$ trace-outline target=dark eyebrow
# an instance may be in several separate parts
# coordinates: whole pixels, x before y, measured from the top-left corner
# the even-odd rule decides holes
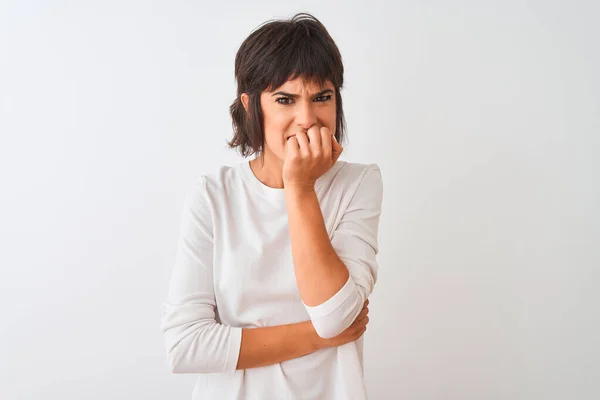
[[[272,94],[272,96],[280,95],[292,98],[294,98],[294,99],[299,97],[299,95],[279,91],[277,92]],[[333,95],[334,91],[332,89],[328,89],[324,90],[313,95],[317,97],[323,95],[327,93],[332,93]]]

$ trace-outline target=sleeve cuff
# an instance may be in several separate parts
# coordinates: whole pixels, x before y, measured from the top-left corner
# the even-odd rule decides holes
[[[350,275],[348,279],[342,288],[334,295],[329,299],[323,303],[319,305],[315,306],[308,306],[303,302],[307,312],[311,319],[316,319],[321,318],[332,313],[341,306],[345,303],[355,290],[355,285]]]
[[[239,355],[241,346],[242,328],[240,327],[231,327],[230,334],[229,343],[224,368],[224,372],[235,372],[237,368],[237,364],[239,359]]]

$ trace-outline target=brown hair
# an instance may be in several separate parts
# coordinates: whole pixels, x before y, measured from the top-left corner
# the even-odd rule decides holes
[[[343,86],[343,74],[344,70],[341,55],[337,46],[322,23],[309,13],[298,13],[288,20],[271,20],[257,27],[240,46],[235,58],[235,78],[237,82],[237,96],[230,108],[234,135],[228,143],[229,148],[237,148],[243,157],[262,152],[264,144],[263,116],[260,104],[260,95],[262,91],[278,88],[287,81],[301,76],[322,86],[329,79],[335,88],[336,110],[336,138],[339,143],[343,143],[345,136],[345,121],[342,105],[341,90]],[[249,94],[248,113],[244,108],[240,98],[242,93]]]

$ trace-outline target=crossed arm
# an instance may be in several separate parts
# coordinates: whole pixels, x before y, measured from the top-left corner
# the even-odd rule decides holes
[[[376,280],[377,231],[381,206],[381,176],[377,167],[371,167],[366,171],[344,216],[330,239],[327,233],[316,194],[312,192],[286,193],[292,250],[296,278],[300,294],[311,320],[294,324],[251,329],[223,325],[216,322],[212,270],[212,241],[210,219],[203,216],[207,208],[203,194],[205,187],[200,186],[196,194],[187,199],[182,218],[179,245],[168,298],[163,307],[162,329],[165,339],[168,363],[174,373],[204,373],[227,372],[273,364],[303,356],[325,347],[336,346],[355,340],[363,334],[367,320],[365,302],[372,290]]]

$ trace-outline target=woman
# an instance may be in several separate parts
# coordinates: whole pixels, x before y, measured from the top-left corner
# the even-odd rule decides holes
[[[255,158],[232,167],[225,166],[213,173],[200,176],[185,203],[181,221],[180,239],[168,298],[164,305],[162,327],[165,337],[168,361],[173,372],[200,374],[193,393],[193,399],[366,399],[362,365],[362,339],[368,320],[368,301],[377,277],[377,234],[382,201],[382,181],[378,165],[366,165],[337,161],[342,151],[340,144],[344,137],[344,119],[340,92],[343,82],[343,67],[339,50],[323,25],[309,14],[298,14],[289,21],[270,21],[257,29],[242,43],[234,61],[239,94],[230,108],[235,136],[228,144],[246,156],[257,154]]]

